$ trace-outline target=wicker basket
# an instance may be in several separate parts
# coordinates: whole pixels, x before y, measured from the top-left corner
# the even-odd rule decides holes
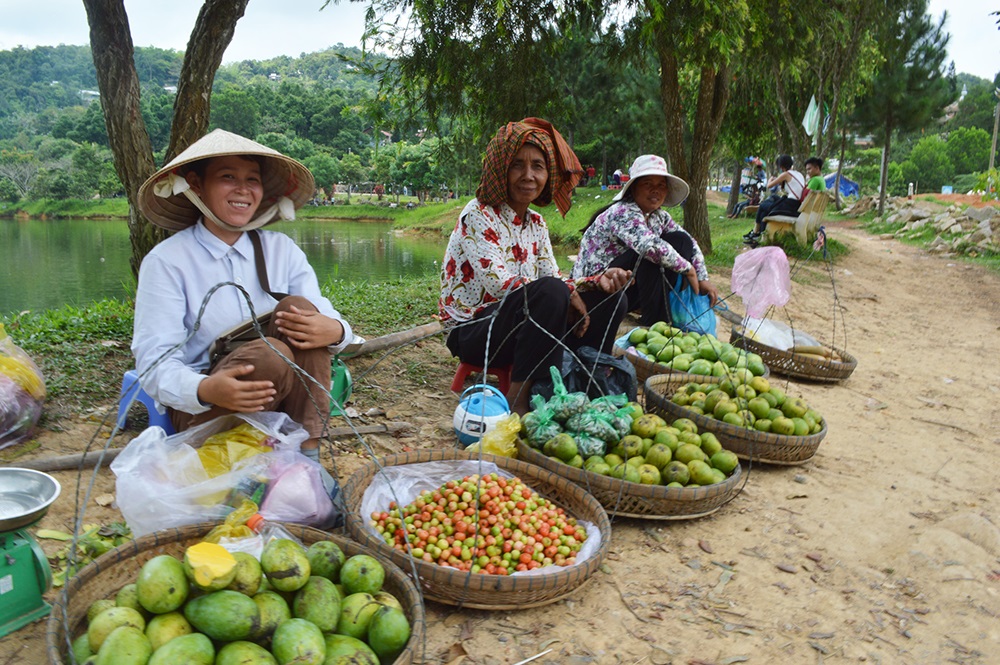
[[[804,463],[814,456],[820,443],[827,433],[827,422],[823,421],[821,431],[805,436],[781,435],[733,425],[710,417],[695,413],[672,402],[670,398],[674,392],[688,381],[666,376],[656,376],[647,380],[645,388],[646,409],[660,414],[669,421],[678,418],[690,418],[700,430],[714,433],[724,448],[731,451],[742,459],[781,465],[795,465]],[[713,377],[700,377],[697,383],[719,383],[720,379]]]
[[[65,590],[53,604],[46,628],[46,645],[49,661],[53,665],[72,662],[69,657],[70,642],[87,624],[86,613],[91,604],[98,599],[112,598],[122,586],[135,581],[143,564],[154,557],[163,554],[181,557],[187,547],[200,541],[216,524],[205,523],[158,531],[129,542],[106,553],[82,569],[68,581]],[[398,567],[367,548],[343,536],[329,534],[317,529],[286,523],[285,528],[307,545],[324,540],[334,540],[348,557],[358,554],[367,554],[377,557],[384,567],[386,575],[383,588],[394,595],[402,605],[411,625],[411,637],[405,649],[394,661],[394,665],[406,665],[423,662],[425,619],[423,603],[416,587]]]
[[[738,465],[733,474],[722,483],[699,487],[682,488],[640,484],[625,481],[576,468],[551,459],[522,441],[518,445],[518,457],[526,461],[538,465],[567,478],[588,491],[603,505],[609,514],[621,517],[660,520],[683,520],[699,518],[714,513],[738,494],[742,472]]]
[[[734,326],[731,331],[730,342],[734,346],[760,355],[767,366],[773,369],[776,374],[815,381],[830,382],[841,381],[849,377],[857,365],[857,360],[845,351],[832,347],[840,356],[842,361],[816,358],[778,349],[743,336],[739,326]]]
[[[573,483],[540,467],[515,459],[483,454],[481,460],[492,463],[519,478],[532,489],[562,508],[572,517],[593,523],[600,531],[601,542],[598,552],[587,560],[570,567],[544,574],[504,576],[465,572],[412,558],[404,552],[392,548],[367,528],[368,517],[360,515],[362,497],[380,467],[453,460],[478,460],[478,456],[467,452],[447,449],[433,449],[386,457],[366,465],[354,473],[343,488],[348,511],[347,522],[349,531],[356,539],[390,559],[404,570],[416,574],[425,598],[447,604],[486,610],[513,610],[542,606],[560,600],[580,588],[602,564],[610,545],[611,529],[608,515],[595,498]]]

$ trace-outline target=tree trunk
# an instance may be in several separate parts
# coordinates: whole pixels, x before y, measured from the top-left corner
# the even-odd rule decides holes
[[[731,182],[731,188],[727,206],[727,215],[731,215],[740,198],[740,189],[743,164],[741,160],[737,159]]]
[[[838,163],[837,173],[834,186],[835,190],[834,201],[835,199],[835,206],[838,211],[841,207],[840,193],[841,187],[841,182],[846,146],[846,129],[841,129],[841,148]]]
[[[139,187],[156,169],[151,144],[140,110],[140,86],[134,63],[134,51],[124,0],[84,0],[90,28],[90,40],[107,131],[116,170],[130,204],[129,225],[132,253],[129,264],[135,277],[145,255],[168,234],[149,223],[138,213],[137,198]],[[189,41],[178,85],[171,139],[166,159],[170,159],[202,135],[208,127],[211,87],[223,53],[234,35],[235,24],[242,15],[248,0],[206,0],[200,12]]]
[[[84,0],[90,28],[90,40],[109,142],[117,174],[125,190],[130,206],[128,223],[132,250],[130,265],[133,276],[137,276],[142,259],[159,241],[166,237],[166,232],[149,224],[138,214],[137,197],[139,187],[155,170],[151,144],[140,110],[140,86],[134,63],[134,50],[123,0]]]
[[[890,122],[887,122],[885,130],[885,136],[881,163],[880,188],[880,192],[878,210],[878,216],[884,217],[885,202],[887,194],[888,167],[891,148],[891,139],[892,127]]]
[[[677,58],[666,46],[657,50],[661,67],[661,82],[660,89],[666,123],[667,148],[674,173],[689,183],[690,193],[684,204],[684,227],[696,240],[703,253],[707,255],[712,252],[711,235],[708,222],[706,189],[708,184],[711,155],[724,114],[729,94],[729,68],[721,65],[718,70],[705,65],[701,69],[692,131],[690,161],[687,156],[684,145],[684,126],[687,115],[682,107]]]
[[[205,0],[200,11],[188,42],[178,84],[170,141],[164,161],[170,160],[207,132],[210,118],[210,98],[215,75],[226,49],[234,36],[236,24],[243,15],[249,0]]]

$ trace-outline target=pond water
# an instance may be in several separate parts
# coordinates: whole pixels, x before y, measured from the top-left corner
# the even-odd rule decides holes
[[[104,298],[124,298],[134,293],[134,282],[129,268],[130,246],[127,224],[123,221],[68,220],[38,221],[0,220],[0,313],[56,308],[66,304],[82,306]],[[403,276],[417,276],[436,273],[446,245],[446,238],[409,237],[394,233],[390,223],[376,222],[298,220],[269,227],[287,234],[305,251],[322,284],[329,278],[351,281],[385,281]]]

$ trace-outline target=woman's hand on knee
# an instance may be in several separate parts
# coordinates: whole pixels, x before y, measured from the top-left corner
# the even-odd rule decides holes
[[[626,286],[632,275],[632,272],[618,267],[610,267],[602,274],[598,280],[598,286],[603,292],[611,294],[620,290]]]
[[[288,338],[288,342],[297,349],[311,349],[323,347],[342,342],[344,334],[344,329],[341,323],[316,311],[306,310],[292,306],[288,311],[280,311],[275,313],[277,329]]]
[[[254,412],[263,411],[273,401],[276,391],[272,382],[267,380],[261,381],[245,380],[241,378],[254,372],[254,366],[249,364],[219,370],[201,381],[198,388],[198,398],[202,403],[214,405],[235,412]]]

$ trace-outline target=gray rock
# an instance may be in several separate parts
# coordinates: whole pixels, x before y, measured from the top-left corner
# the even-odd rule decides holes
[[[988,206],[980,208],[976,208],[969,206],[964,212],[964,214],[978,221],[988,220],[999,215],[1000,213],[997,209],[991,206]]]
[[[910,210],[911,218],[917,220],[922,219],[929,218],[931,215],[930,211],[924,208],[915,207]]]

